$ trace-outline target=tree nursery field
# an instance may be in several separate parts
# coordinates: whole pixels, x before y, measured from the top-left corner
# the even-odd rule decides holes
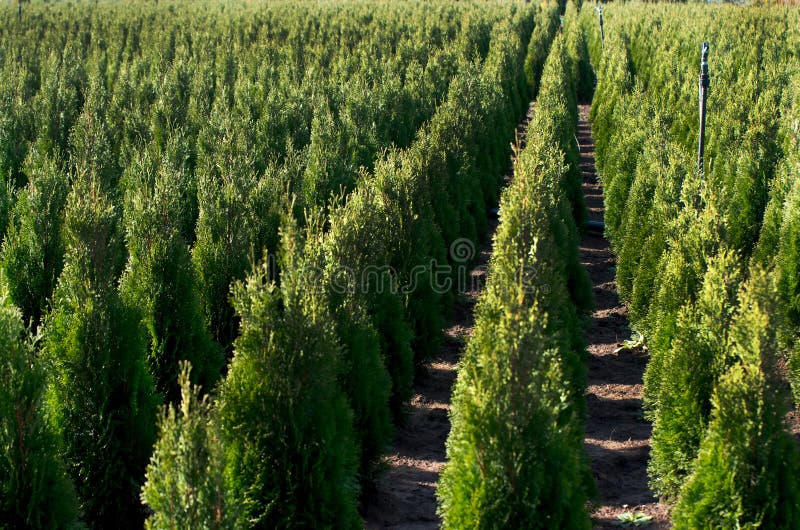
[[[800,529],[800,248],[800,10],[787,7],[678,4],[416,0],[300,0],[42,1],[0,3],[0,529],[456,528],[599,529],[633,526],[685,529]],[[708,42],[707,66],[701,67],[702,42]]]

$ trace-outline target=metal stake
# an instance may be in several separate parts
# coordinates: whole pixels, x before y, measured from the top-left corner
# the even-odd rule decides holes
[[[601,5],[596,7],[598,14],[599,22],[600,36],[601,44],[601,48],[604,48],[604,33],[603,12],[603,8]]]
[[[708,64],[709,42],[703,42],[701,48],[701,64],[699,80],[699,101],[700,127],[698,149],[698,169],[701,179],[704,179],[704,161],[705,139],[706,106],[708,93],[708,89],[710,85],[708,70]]]

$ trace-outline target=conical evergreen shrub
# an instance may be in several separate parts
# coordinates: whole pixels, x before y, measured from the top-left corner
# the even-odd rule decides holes
[[[230,503],[224,472],[225,468],[225,458],[214,407],[208,395],[202,396],[200,387],[192,385],[190,376],[191,366],[188,361],[181,361],[179,381],[181,396],[179,407],[172,404],[165,408],[159,419],[159,435],[147,468],[146,479],[141,495],[142,501],[152,512],[145,524],[145,528],[154,530],[184,528],[205,530],[234,528],[238,508]]]
[[[516,164],[514,184],[504,194],[501,209],[501,222],[490,267],[489,283],[479,305],[476,328],[463,357],[453,398],[452,427],[447,446],[448,460],[437,491],[444,528],[590,528],[590,520],[582,508],[591,489],[587,464],[582,450],[583,438],[581,423],[585,385],[584,352],[574,348],[581,329],[566,286],[566,272],[552,228],[559,209],[562,176],[561,151],[551,148],[535,151],[529,147]]]
[[[139,309],[143,319],[143,323],[148,335],[149,350],[148,359],[157,390],[171,403],[179,397],[178,377],[180,360],[189,360],[194,367],[193,381],[202,385],[206,392],[212,389],[221,371],[224,359],[220,346],[212,340],[205,326],[195,273],[189,248],[181,233],[181,220],[185,218],[182,183],[185,179],[163,165],[152,184],[145,179],[130,188],[126,202],[125,220],[129,257],[127,267],[122,277],[120,289],[126,303]]]
[[[654,418],[650,458],[648,469],[653,490],[662,497],[675,498],[691,470],[701,442],[706,432],[711,411],[711,397],[718,380],[730,364],[727,351],[729,330],[736,306],[739,285],[742,280],[741,260],[738,254],[723,250],[719,255],[711,259],[697,301],[684,306],[679,313],[671,349],[663,363],[658,391],[658,408]]]
[[[122,301],[117,290],[117,281],[124,261],[124,250],[118,211],[101,189],[101,185],[93,175],[80,173],[67,200],[64,230],[65,264],[53,297],[53,308],[45,321],[41,352],[49,369],[51,384],[47,394],[50,416],[64,443],[64,460],[78,492],[84,517],[90,525],[100,527],[141,527],[144,515],[138,499],[145,468],[154,438],[157,399],[146,363],[146,349],[140,314]]]
[[[337,332],[343,347],[342,358],[343,365],[342,386],[349,398],[360,443],[362,472],[369,473],[382,451],[391,440],[393,414],[396,419],[402,418],[403,407],[410,397],[413,374],[413,353],[410,347],[410,333],[402,315],[386,316],[389,308],[402,309],[393,280],[379,264],[388,261],[387,243],[393,239],[385,213],[367,187],[356,190],[349,198],[347,205],[332,209],[329,229],[324,238],[325,260],[325,281],[332,313],[335,317]],[[395,303],[383,303],[389,299]]]
[[[560,145],[565,170],[561,175],[561,182],[557,185],[567,201],[558,201],[557,208],[561,209],[558,223],[552,225],[568,274],[567,285],[572,299],[580,312],[588,312],[593,304],[590,278],[580,263],[578,251],[579,235],[587,216],[581,185],[582,180],[579,164],[578,147],[575,138],[577,114],[573,85],[570,80],[572,75],[571,60],[566,50],[564,38],[560,35],[554,41],[542,75],[542,85],[534,114],[529,125],[529,131],[535,131],[529,139],[530,151],[537,153],[530,156],[535,157],[543,156],[546,161],[551,145]]]
[[[567,3],[563,21],[566,37],[566,48],[572,64],[572,71],[571,75],[577,100],[582,102],[591,101],[595,83],[595,78],[589,58],[589,54],[583,28],[580,19],[580,6],[577,1]]]
[[[196,240],[192,249],[192,259],[197,271],[203,309],[211,336],[228,352],[237,330],[237,317],[228,300],[232,281],[243,279],[254,256],[260,255],[264,248],[277,248],[278,214],[286,184],[275,173],[257,174],[245,134],[224,107],[222,100],[218,100],[211,117],[211,123],[198,139],[198,161],[197,176],[198,216],[196,231]]]
[[[232,503],[242,508],[244,520],[252,529],[293,526],[353,528],[361,525],[356,509],[357,487],[355,476],[357,461],[352,414],[338,380],[342,372],[341,355],[324,291],[319,283],[320,256],[312,241],[310,255],[305,255],[303,239],[292,220],[287,220],[283,231],[280,265],[280,285],[271,277],[269,260],[265,258],[243,282],[237,282],[233,290],[233,300],[241,325],[228,373],[220,388],[219,411]]]
[[[675,236],[668,236],[667,243],[669,247],[660,257],[658,264],[659,275],[656,280],[646,318],[636,324],[648,339],[649,359],[644,376],[643,402],[646,414],[652,419],[657,414],[660,384],[663,379],[663,366],[669,355],[672,342],[675,335],[678,315],[683,306],[695,300],[702,286],[708,259],[719,251],[724,231],[715,208],[709,206],[700,212],[688,207],[668,228]]]
[[[800,524],[800,486],[798,482],[798,460],[794,442],[783,423],[787,406],[786,391],[777,372],[777,362],[780,354],[776,331],[779,326],[775,287],[763,270],[755,270],[739,297],[739,308],[731,326],[728,355],[736,361],[721,378],[714,394],[712,418],[692,473],[682,490],[672,516],[676,530],[702,528],[749,528],[793,529]]]
[[[10,303],[9,294],[4,279],[0,274],[0,529],[23,528],[70,528],[77,522],[78,504],[74,488],[67,476],[58,452],[60,443],[54,431],[47,421],[43,401],[46,385],[46,370],[34,352],[34,346],[23,325],[21,312]]]
[[[58,169],[53,159],[34,149],[29,156],[27,167],[28,184],[18,193],[0,255],[0,264],[7,279],[10,297],[22,312],[23,318],[37,326],[46,311],[59,275],[63,267],[64,251],[61,232],[65,206],[69,185],[66,175]]]
[[[532,97],[536,97],[538,93],[542,71],[550,50],[550,45],[559,27],[559,8],[557,2],[548,2],[536,17],[533,34],[529,42],[527,54],[524,65],[525,72],[528,84],[531,88]]]

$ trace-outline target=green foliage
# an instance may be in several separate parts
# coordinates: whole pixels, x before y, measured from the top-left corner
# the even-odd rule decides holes
[[[676,329],[676,324],[679,312],[683,306],[694,301],[702,286],[708,259],[720,250],[719,234],[724,230],[718,225],[719,217],[713,209],[709,208],[700,212],[690,209],[684,210],[674,224],[672,233],[681,235],[667,240],[673,246],[661,254],[657,267],[659,281],[655,287],[646,318],[637,323],[648,338],[650,356],[644,377],[644,406],[649,413],[655,414],[658,408],[659,387],[663,379],[662,368],[668,357]]]
[[[43,400],[46,384],[46,371],[40,360],[36,358],[33,344],[23,324],[21,312],[10,303],[9,294],[3,278],[0,279],[0,401],[0,528],[65,528],[77,526],[78,504],[73,486],[66,475],[63,463],[58,456],[59,440],[47,421]]]
[[[19,193],[11,214],[11,221],[7,230],[0,257],[0,264],[7,279],[11,300],[21,309],[24,319],[38,325],[48,305],[63,265],[64,250],[61,231],[68,188],[67,178],[57,167],[53,159],[32,150],[27,167],[28,183]]]
[[[152,511],[145,524],[146,529],[196,528],[203,530],[233,528],[236,518],[236,507],[230,503],[224,480],[224,454],[214,409],[208,395],[200,397],[201,388],[192,384],[190,379],[191,363],[182,360],[179,377],[181,397],[179,408],[172,404],[165,408],[159,419],[159,435],[147,469],[146,480],[141,493],[142,500]]]
[[[119,157],[112,146],[109,128],[106,119],[109,97],[104,80],[99,78],[99,74],[94,74],[90,78],[82,113],[77,119],[70,131],[69,139],[70,143],[70,166],[75,169],[88,171],[97,176],[104,190],[113,194],[116,190],[121,171],[119,165]]]
[[[593,61],[598,67],[598,84],[592,108],[598,170],[606,193],[606,231],[618,256],[617,282],[620,294],[629,305],[633,327],[644,335],[650,356],[644,380],[644,404],[648,417],[654,421],[653,448],[649,471],[654,489],[667,498],[680,498],[673,515],[676,528],[789,528],[795,524],[796,487],[792,481],[796,468],[782,425],[783,394],[772,367],[785,348],[795,350],[797,327],[792,321],[794,291],[793,194],[797,139],[797,10],[743,10],[717,6],[605,5],[605,46],[600,48],[596,32],[586,29]],[[696,169],[698,42],[711,41],[710,73],[704,174]],[[764,273],[748,271],[747,262],[775,270],[777,288],[765,285]],[[735,300],[733,294],[740,282],[751,286]],[[582,26],[596,28],[588,13]]]
[[[273,172],[260,177],[256,172],[252,155],[248,152],[246,139],[241,137],[244,133],[227,114],[228,110],[219,103],[212,114],[212,128],[200,138],[200,156],[197,184],[199,214],[196,231],[196,241],[192,251],[192,259],[197,270],[201,296],[207,323],[213,338],[225,348],[229,348],[236,334],[237,320],[228,298],[231,282],[243,278],[253,256],[263,248],[275,248],[278,225],[278,210],[284,185]]]
[[[13,272],[12,297],[34,321],[48,311],[44,344],[55,423],[65,438],[64,451],[90,523],[104,527],[111,511],[134,526],[146,515],[122,509],[141,482],[139,447],[150,446],[154,414],[144,371],[148,359],[157,390],[175,400],[178,359],[191,359],[194,379],[208,391],[217,374],[215,340],[230,357],[241,319],[229,297],[232,283],[244,279],[255,256],[279,246],[279,212],[319,224],[307,249],[322,272],[324,292],[302,307],[324,307],[325,325],[303,311],[289,311],[285,322],[314,321],[292,328],[292,337],[309,328],[325,330],[302,345],[309,359],[337,358],[319,395],[335,397],[318,412],[326,421],[258,409],[265,405],[249,395],[218,403],[228,412],[243,404],[236,428],[261,433],[261,417],[273,417],[278,430],[259,439],[284,443],[298,424],[310,440],[328,440],[328,451],[342,457],[323,470],[320,453],[303,452],[315,469],[300,492],[295,475],[280,479],[285,494],[314,505],[308,524],[357,525],[352,507],[359,448],[362,477],[368,477],[392,433],[391,418],[400,421],[412,390],[414,372],[441,350],[442,330],[456,290],[437,284],[434,265],[470,266],[447,254],[452,242],[468,237],[476,246],[488,231],[487,209],[496,206],[517,124],[531,96],[525,73],[526,52],[537,53],[543,63],[558,25],[558,10],[548,7],[546,31],[529,47],[537,8],[527,4],[332,2],[313,4],[229,3],[214,1],[176,7],[167,3],[29,5],[29,17],[0,27],[0,235],[7,234],[2,267]],[[254,458],[237,431],[225,441],[226,489],[235,500],[255,498],[238,524],[246,526],[265,497],[241,485],[273,473],[273,461],[258,459],[263,476],[230,454]],[[363,292],[334,293],[335,272],[346,266],[385,268]],[[70,179],[93,208],[71,196],[64,227],[61,212]],[[355,433],[331,427],[349,404]],[[311,388],[296,372],[281,375],[284,387]],[[234,363],[227,395],[247,375]],[[44,176],[63,185],[36,196]],[[305,511],[307,504],[287,505],[275,518]],[[283,308],[273,314],[276,335],[284,332]],[[192,477],[191,462],[175,460],[170,465]],[[56,295],[49,296],[61,271],[62,249],[68,250]],[[309,279],[297,280],[295,291],[313,290]],[[63,234],[63,241],[36,239],[44,233]],[[123,204],[125,250],[118,212]],[[564,225],[562,233],[572,239],[576,227]],[[284,262],[276,265],[283,290]],[[274,372],[295,361],[283,357]],[[38,259],[42,253],[52,253],[52,264]],[[273,383],[246,379],[260,389]],[[126,262],[119,295],[115,288]],[[78,437],[98,422],[91,436]],[[290,209],[285,198],[298,197]]]
[[[545,62],[549,54],[550,44],[553,40],[559,27],[559,7],[557,2],[548,2],[541,13],[537,20],[529,45],[524,67],[528,84],[531,88],[533,97],[536,97],[539,91],[540,81]]]
[[[614,523],[624,528],[652,525],[653,517],[640,512],[624,512],[616,516],[618,520]]]
[[[720,9],[718,15],[693,7],[663,6],[618,10],[612,5],[604,12],[606,40],[602,51],[593,45],[599,81],[592,111],[596,141],[598,169],[605,188],[607,232],[619,257],[619,290],[630,303],[635,326],[646,332],[648,343],[658,339],[654,323],[666,313],[659,298],[665,276],[652,274],[657,264],[666,265],[673,258],[658,259],[684,237],[687,225],[676,220],[685,206],[697,207],[699,191],[704,185],[703,205],[713,206],[725,229],[712,237],[741,253],[743,259],[748,259],[756,246],[771,190],[785,189],[771,184],[782,156],[780,145],[782,90],[787,78],[780,65],[789,60],[784,43],[798,37],[783,29],[783,18],[795,16],[785,12],[759,13]],[[712,68],[714,88],[710,91],[705,180],[699,186],[694,171],[697,127],[695,67],[698,57],[696,43],[699,28],[714,27],[713,35],[703,34],[703,40],[714,41]],[[693,298],[699,283],[672,277],[671,281],[692,287],[687,296]],[[739,54],[740,42],[758,42],[760,47]],[[758,251],[763,263],[768,253],[766,236]],[[665,29],[686,20],[693,22],[665,33]],[[777,222],[769,220],[774,234]],[[720,23],[709,24],[710,16]]]
[[[341,387],[347,395],[353,414],[353,420],[360,452],[360,472],[363,477],[370,477],[380,457],[392,441],[393,429],[390,402],[392,382],[381,355],[381,336],[366,316],[362,314],[362,308],[351,300],[347,300],[336,307],[337,334],[342,340],[344,372],[341,377]]]
[[[800,325],[800,223],[798,217],[798,202],[800,198],[800,186],[798,177],[800,173],[800,129],[798,119],[800,115],[800,73],[797,73],[786,96],[788,103],[787,119],[784,132],[786,157],[780,166],[772,187],[768,204],[753,261],[766,266],[776,263],[777,285],[787,323],[786,335],[783,339],[792,349],[789,359],[792,383],[796,402],[800,401],[800,350],[796,335],[796,331]]]
[[[364,190],[378,209],[374,219],[379,230],[364,228],[365,233],[381,234],[381,252],[385,253],[384,260],[397,272],[397,286],[402,287],[401,295],[405,301],[405,317],[411,329],[411,348],[413,352],[413,363],[418,367],[432,359],[439,353],[446,316],[453,299],[452,293],[437,288],[435,273],[431,265],[448,263],[449,258],[442,235],[434,220],[434,212],[428,192],[417,180],[417,175],[423,174],[426,166],[425,151],[412,148],[398,156],[392,155],[376,166],[373,187]],[[382,262],[375,259],[376,254],[370,252],[365,254],[372,264]],[[384,311],[377,299],[373,312]],[[396,385],[396,389],[411,388]],[[353,202],[348,201],[348,210]],[[379,200],[380,196],[389,200]]]
[[[764,272],[756,270],[739,297],[739,308],[731,325],[728,353],[735,362],[721,378],[713,397],[713,410],[708,432],[702,442],[694,471],[681,491],[673,516],[676,529],[703,528],[796,528],[800,515],[800,485],[797,481],[798,461],[792,437],[785,430],[786,393],[775,370],[779,355],[775,316],[777,312],[775,287]]]
[[[562,214],[563,224],[558,228],[557,239],[568,274],[568,287],[573,301],[581,312],[588,312],[592,305],[591,283],[587,274],[581,265],[578,252],[579,234],[587,218],[582,189],[582,178],[579,165],[579,150],[575,137],[577,122],[577,112],[574,85],[570,80],[573,71],[563,36],[558,36],[553,43],[550,56],[545,64],[536,110],[529,125],[529,129],[537,132],[528,141],[535,149],[540,150],[545,146],[556,145],[562,150],[562,163],[566,165],[559,186],[568,201],[559,203],[558,208],[568,208]]]
[[[53,48],[42,71],[39,90],[35,97],[38,138],[37,142],[41,151],[58,156],[60,161],[64,161],[69,151],[69,133],[79,116],[84,104],[84,88],[86,84],[85,64],[81,60],[80,44],[72,38],[65,48],[62,40],[60,48]]]
[[[357,487],[355,480],[357,461],[352,415],[338,381],[342,371],[341,353],[326,299],[318,284],[314,289],[304,281],[310,273],[316,279],[320,257],[311,240],[307,253],[300,233],[289,220],[283,231],[280,286],[271,278],[268,259],[263,260],[246,280],[235,285],[232,297],[242,326],[234,345],[234,356],[220,390],[219,410],[223,442],[225,446],[232,503],[240,507],[248,527],[269,528],[295,525],[349,527],[360,526],[356,506]]]
[[[794,346],[789,357],[789,365],[792,375],[792,384],[794,389],[796,401],[800,401],[800,350],[796,335],[800,318],[800,220],[798,216],[800,193],[800,180],[795,180],[784,204],[784,212],[782,217],[778,239],[778,253],[775,259],[778,263],[776,268],[778,289],[783,303],[782,308],[788,324],[788,342]]]
[[[572,69],[571,78],[574,84],[574,90],[579,101],[591,101],[595,82],[595,78],[590,61],[584,30],[580,22],[580,5],[574,1],[567,3],[564,18],[565,37],[567,52],[570,58]]]
[[[614,33],[606,38],[601,59],[594,62],[598,83],[595,89],[590,116],[595,144],[596,163],[598,175],[604,185],[604,198],[607,202],[611,184],[619,172],[605,169],[605,164],[637,152],[629,147],[624,149],[615,149],[615,157],[606,157],[609,145],[618,145],[632,135],[641,136],[635,132],[639,129],[633,127],[626,131],[629,135],[620,135],[612,141],[619,131],[615,124],[621,114],[635,111],[638,107],[638,99],[634,94],[629,100],[628,96],[633,88],[633,69],[628,52],[624,30],[620,29],[618,33]],[[606,211],[607,223],[613,219],[610,215],[620,215],[611,208]],[[614,236],[609,232],[613,244]],[[637,138],[634,142],[642,142]]]
[[[627,240],[626,231],[629,227],[634,231],[649,227],[648,223],[635,223],[631,225],[625,221],[632,219],[641,220],[652,213],[652,195],[656,179],[642,171],[642,179],[637,179],[637,165],[647,141],[646,132],[640,129],[634,129],[631,134],[613,133],[607,141],[612,144],[619,154],[603,163],[602,178],[604,190],[605,222],[605,232],[619,255],[625,254],[624,244]],[[618,278],[619,288],[624,297],[632,288],[633,278],[623,273],[628,264],[626,259],[620,258],[620,265],[622,272]],[[640,112],[634,111],[635,120],[648,119],[642,110],[643,100],[630,101],[630,106],[638,108]],[[642,234],[632,235],[634,251],[639,251]],[[598,144],[602,141],[603,132],[598,132]],[[661,158],[655,164],[661,170]],[[602,131],[599,125],[592,128]],[[598,145],[597,151],[603,149]],[[635,270],[635,264],[631,268]],[[613,124],[608,125],[613,128]]]
[[[662,497],[674,499],[692,468],[698,449],[706,431],[711,411],[711,397],[718,380],[731,363],[727,350],[729,330],[734,313],[739,285],[742,279],[740,259],[736,254],[724,251],[710,260],[697,301],[686,305],[679,312],[670,352],[664,359],[657,390],[658,409],[653,418],[652,448],[649,469],[653,490]]]
[[[151,184],[146,180],[133,186],[127,201],[125,219],[129,257],[127,268],[121,280],[120,291],[125,302],[140,311],[149,341],[148,359],[157,390],[171,403],[177,399],[179,389],[177,385],[179,360],[189,360],[195,368],[194,379],[208,392],[217,380],[223,361],[221,349],[210,337],[206,329],[197,287],[197,281],[188,246],[181,235],[181,220],[185,218],[185,176],[162,166]]]
[[[348,136],[341,126],[338,117],[333,115],[329,106],[326,102],[318,102],[315,107],[314,117],[311,124],[311,135],[308,150],[308,161],[303,178],[303,190],[304,204],[311,206],[323,205],[333,194],[346,194],[353,189],[357,167],[347,160],[347,143]]]
[[[139,507],[138,494],[154,435],[156,398],[151,377],[146,366],[144,338],[140,324],[141,315],[121,301],[116,285],[124,256],[118,211],[102,191],[96,177],[80,173],[67,200],[64,230],[66,252],[65,265],[54,295],[52,311],[45,320],[42,353],[49,371],[48,405],[53,423],[64,442],[63,456],[80,498],[82,511],[88,523],[95,526],[141,525],[143,515]]]
[[[362,469],[372,464],[389,441],[392,432],[389,411],[398,419],[402,419],[405,405],[412,395],[414,353],[411,348],[412,333],[405,318],[403,301],[399,294],[396,276],[390,273],[390,268],[375,265],[388,262],[391,242],[396,238],[386,206],[365,186],[351,195],[347,204],[332,210],[329,230],[325,238],[325,283],[329,290],[331,310],[336,317],[339,335],[344,347],[345,372],[342,386],[349,395],[357,429],[361,436]]]

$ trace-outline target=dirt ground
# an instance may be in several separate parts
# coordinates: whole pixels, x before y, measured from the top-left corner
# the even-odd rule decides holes
[[[642,416],[642,379],[648,355],[640,349],[625,349],[615,352],[631,336],[625,308],[618,299],[615,281],[615,258],[602,234],[588,233],[581,242],[581,257],[594,285],[595,307],[592,323],[586,332],[589,355],[589,385],[587,391],[587,419],[585,447],[591,461],[599,495],[593,506],[592,516],[595,529],[619,529],[617,516],[625,512],[641,512],[653,517],[653,523],[644,527],[658,530],[669,528],[668,506],[658,502],[648,486],[646,470],[650,445],[651,426]],[[581,165],[584,195],[591,220],[603,221],[603,202],[601,186],[596,177],[594,158],[594,148],[588,116],[589,105],[580,105],[578,139],[581,149]]]

